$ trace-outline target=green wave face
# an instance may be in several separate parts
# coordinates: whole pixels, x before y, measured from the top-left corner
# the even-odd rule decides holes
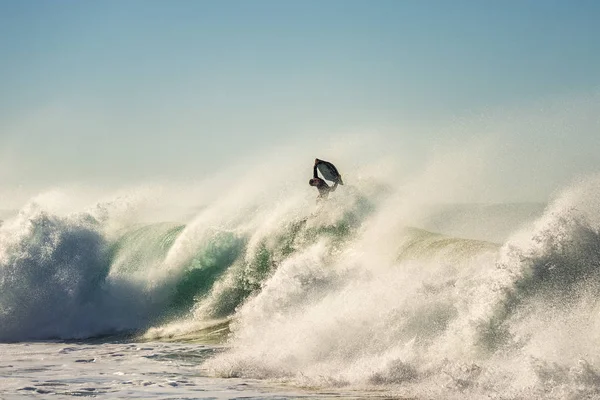
[[[176,239],[186,226],[169,223],[161,223],[157,224],[135,227],[122,234],[120,238],[115,241],[110,248],[111,266],[111,270],[115,273],[131,274],[150,269],[157,264],[162,262]]]
[[[246,244],[246,239],[230,232],[217,232],[202,248],[185,268],[185,271],[173,290],[171,301],[171,307],[180,311],[189,311],[193,305],[207,293],[222,274],[229,269],[240,256],[243,255]]]
[[[232,316],[245,301],[258,293],[269,278],[283,261],[319,241],[325,240],[332,251],[353,238],[360,228],[362,223],[374,210],[374,206],[366,198],[357,196],[348,207],[333,221],[320,223],[321,214],[317,213],[307,218],[301,218],[289,221],[283,220],[277,228],[261,239],[252,249],[248,249],[248,242],[240,239],[230,248],[234,251],[226,253],[231,257],[225,257],[226,268],[214,268],[219,274],[210,274],[211,278],[218,278],[215,282],[198,284],[188,281],[191,286],[202,289],[202,293],[196,292],[194,299],[196,300],[195,311],[196,318],[224,318]],[[197,277],[203,276],[202,272],[196,272]]]

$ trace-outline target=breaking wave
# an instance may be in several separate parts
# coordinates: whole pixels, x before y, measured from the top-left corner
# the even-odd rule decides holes
[[[502,205],[502,218],[492,206],[487,219],[478,204],[429,209],[420,219],[411,219],[400,196],[384,186],[346,188],[316,208],[303,193],[288,199],[256,197],[228,202],[215,202],[194,211],[194,217],[176,221],[119,223],[122,213],[111,214],[112,203],[102,203],[82,212],[60,214],[33,201],[0,225],[0,341],[86,338],[117,333],[136,334],[148,340],[212,340],[226,343],[226,350],[204,364],[205,369],[216,376],[272,379],[310,386],[383,387],[401,396],[459,397],[496,393],[506,397],[546,396],[560,398],[600,395],[599,311],[600,265],[600,178],[594,177],[568,188],[547,206]],[[480,233],[483,225],[512,215],[512,235],[500,241],[489,240],[491,236],[433,228],[457,216],[476,215],[470,222]]]

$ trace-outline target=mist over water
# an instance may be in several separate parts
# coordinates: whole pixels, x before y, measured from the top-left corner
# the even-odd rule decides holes
[[[332,156],[314,153],[313,149],[283,148],[274,154],[244,159],[204,181],[132,186],[113,192],[68,188],[38,194],[4,216],[0,231],[0,340],[4,342],[85,338],[117,333],[131,333],[148,340],[201,340],[222,342],[227,349],[205,362],[202,368],[214,376],[267,379],[307,387],[351,387],[422,398],[480,396],[582,398],[600,394],[600,354],[597,349],[600,248],[600,175],[590,175],[570,182],[543,203],[485,202],[492,183],[486,180],[485,145],[479,142],[444,152],[438,150],[424,167],[406,172],[395,157],[361,157],[365,149],[378,143],[356,139],[348,145],[322,149]],[[315,204],[316,191],[307,185],[314,156],[335,162],[347,182],[324,203]]]
[[[595,348],[598,276],[600,245],[598,213],[598,176],[564,190],[542,213],[533,224],[525,224],[501,244],[443,236],[415,228],[404,228],[393,233],[382,219],[395,226],[393,207],[381,206],[341,246],[325,238],[304,248],[282,262],[256,295],[247,300],[236,312],[229,351],[207,362],[207,367],[218,375],[290,380],[307,385],[353,385],[375,387],[390,385],[402,396],[479,396],[492,393],[508,396],[595,396],[598,390],[598,354]]]

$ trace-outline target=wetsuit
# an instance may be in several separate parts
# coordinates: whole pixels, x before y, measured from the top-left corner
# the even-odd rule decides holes
[[[318,200],[327,199],[329,193],[335,191],[338,185],[337,180],[331,188],[323,179],[319,178],[318,173],[317,167],[318,163],[315,163],[313,170],[313,178],[317,180],[318,184],[315,185],[319,192]]]

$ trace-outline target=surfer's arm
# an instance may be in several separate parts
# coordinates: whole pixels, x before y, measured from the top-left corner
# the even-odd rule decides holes
[[[313,178],[319,178],[318,176],[318,172],[317,167],[318,163],[316,161],[313,168]]]

